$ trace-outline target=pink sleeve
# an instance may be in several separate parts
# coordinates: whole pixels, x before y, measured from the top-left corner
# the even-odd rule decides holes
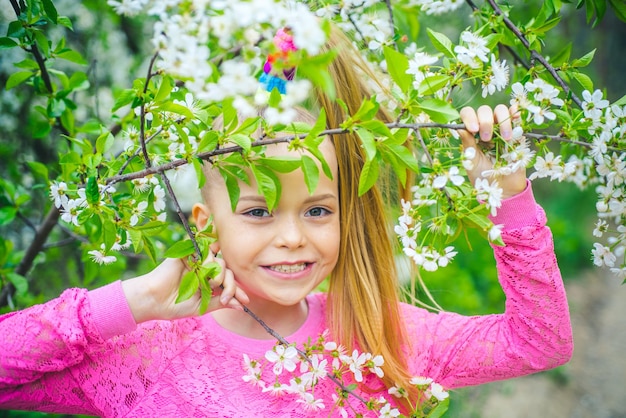
[[[0,347],[0,407],[32,409],[55,412],[60,404],[63,411],[77,413],[97,413],[81,388],[82,382],[72,372],[72,368],[84,362],[91,352],[103,346],[105,339],[134,330],[136,326],[121,289],[121,282],[116,282],[91,292],[80,289],[69,289],[58,298],[44,304],[31,307],[25,310],[0,316],[0,333],[2,340]]]
[[[529,185],[526,191],[505,201],[493,221],[505,225],[502,235],[506,246],[494,248],[499,280],[506,296],[505,313],[491,315],[468,317],[453,313],[429,314],[419,310],[413,312],[407,326],[412,339],[411,362],[413,373],[431,377],[445,387],[450,388],[473,385],[520,376],[556,367],[568,361],[573,351],[572,334],[567,301],[560,273],[554,253],[551,231],[545,226],[546,220],[544,211],[537,205]]]

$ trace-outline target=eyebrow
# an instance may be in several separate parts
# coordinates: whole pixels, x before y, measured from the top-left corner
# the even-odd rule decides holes
[[[337,196],[331,193],[326,193],[324,194],[311,196],[305,199],[304,203],[312,203],[329,199],[338,200]],[[255,195],[250,195],[246,196],[240,196],[239,201],[257,202],[266,203],[264,196]]]

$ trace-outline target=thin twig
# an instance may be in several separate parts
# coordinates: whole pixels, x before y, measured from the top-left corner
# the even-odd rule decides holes
[[[387,9],[389,18],[389,22],[391,27],[392,33],[392,37],[391,37],[394,47],[395,50],[398,50],[398,47],[396,39],[396,31],[393,13],[393,9],[391,4],[391,0],[385,0],[385,2]]]
[[[530,43],[520,30],[503,12],[494,0],[487,0],[492,9],[494,10],[495,14],[501,16],[507,28],[520,40],[523,45],[531,54],[531,58],[540,62],[552,76],[563,90],[567,96],[571,97],[574,102],[581,108],[583,107],[580,98],[571,90],[569,86],[558,74],[557,70],[540,54],[535,50],[531,48]]]
[[[143,103],[140,108],[140,137],[139,135],[140,144],[144,159],[147,167],[151,167],[151,162],[147,150],[145,138],[145,103]],[[152,56],[149,65],[148,72],[148,76],[146,79],[143,91],[145,98],[151,77],[153,76],[152,71],[153,66],[158,56],[158,52]]]

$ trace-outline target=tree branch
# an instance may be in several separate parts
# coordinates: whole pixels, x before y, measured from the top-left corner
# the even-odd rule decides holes
[[[45,219],[38,229],[33,240],[27,250],[15,271],[18,274],[25,277],[31,267],[34,260],[43,247],[51,231],[57,223],[60,213],[56,207],[52,206]],[[13,284],[9,284],[4,287],[0,293],[0,306],[6,306],[15,290]]]
[[[552,76],[563,90],[567,96],[571,97],[574,102],[582,109],[582,101],[577,96],[569,87],[569,86],[558,74],[557,70],[540,54],[536,50],[532,49],[529,42],[521,31],[517,27],[503,12],[494,0],[487,0],[489,4],[494,11],[496,15],[501,16],[507,28],[520,40],[523,45],[531,54],[531,58],[540,62]]]

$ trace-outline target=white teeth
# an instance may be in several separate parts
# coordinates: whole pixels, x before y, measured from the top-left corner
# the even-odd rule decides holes
[[[274,265],[269,267],[271,270],[282,273],[296,273],[302,271],[306,268],[306,263],[301,263],[303,264],[283,265]]]

